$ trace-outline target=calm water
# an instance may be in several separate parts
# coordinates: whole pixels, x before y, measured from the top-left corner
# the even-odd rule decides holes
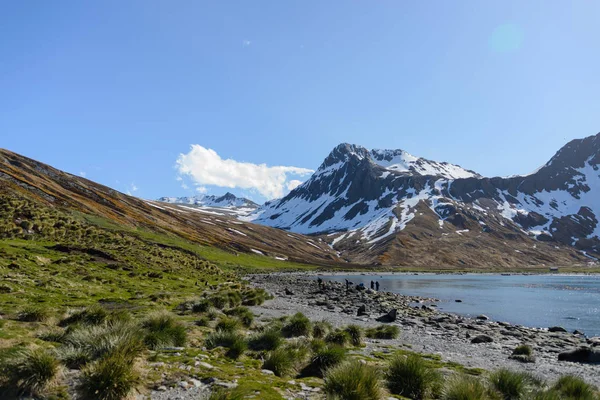
[[[355,284],[364,283],[368,288],[371,280],[378,280],[381,285],[380,289],[402,294],[436,298],[442,300],[437,304],[440,310],[468,316],[487,315],[490,319],[533,327],[562,326],[570,331],[577,329],[589,336],[600,336],[600,276],[516,275],[507,276],[470,274],[466,275],[436,275],[421,274],[409,275],[322,276],[323,280],[334,280],[343,282],[346,277]],[[455,299],[460,299],[463,303],[456,303]]]

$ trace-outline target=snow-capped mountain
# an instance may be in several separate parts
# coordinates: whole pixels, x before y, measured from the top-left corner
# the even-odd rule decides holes
[[[222,196],[208,195],[203,195],[188,197],[162,197],[157,201],[175,204],[181,204],[208,207],[237,208],[241,207],[254,208],[258,208],[257,204],[248,199],[238,197],[229,192]]]
[[[544,260],[555,249],[573,245],[573,257],[596,257],[600,251],[600,134],[583,139],[573,140],[562,148],[549,162],[532,174],[505,178],[487,178],[457,165],[437,162],[415,157],[402,150],[368,150],[357,145],[341,144],[333,150],[310,179],[282,198],[265,204],[253,214],[254,222],[306,234],[327,234],[331,245],[337,250],[378,254],[379,259],[403,252],[415,240],[428,242],[433,252],[444,242],[455,240],[462,246],[467,242],[466,237],[477,237],[476,246],[485,243],[497,248],[505,246],[513,252],[534,251],[538,260]]]

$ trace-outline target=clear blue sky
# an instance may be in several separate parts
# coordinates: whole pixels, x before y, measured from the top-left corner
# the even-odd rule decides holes
[[[485,175],[505,175],[529,172],[548,160],[566,141],[600,132],[600,1],[447,1],[425,2],[379,1],[141,1],[99,1],[5,1],[0,4],[0,146],[119,189],[146,198],[194,193],[181,187],[182,182],[193,186],[188,176],[177,182],[176,160],[194,144],[214,150],[221,158],[273,166],[290,166],[314,169],[337,143],[350,142],[370,148],[402,148],[418,156],[457,163]],[[264,200],[259,191],[239,187],[233,192],[250,194],[255,200]],[[207,185],[208,193],[223,193],[229,189]]]

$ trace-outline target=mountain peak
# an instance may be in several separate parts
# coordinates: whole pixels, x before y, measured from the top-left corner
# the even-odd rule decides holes
[[[361,146],[353,144],[345,143],[341,143],[334,148],[325,159],[321,165],[317,170],[324,170],[329,168],[337,164],[346,162],[352,160],[360,160],[369,157],[369,151],[365,148]]]
[[[596,165],[600,164],[600,133],[581,139],[575,139],[570,141],[555,154],[545,166],[546,167],[552,166],[555,168],[583,168],[587,162],[590,165]]]

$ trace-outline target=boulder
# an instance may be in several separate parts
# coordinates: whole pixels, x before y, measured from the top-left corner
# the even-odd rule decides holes
[[[292,296],[294,295],[294,291],[293,293],[289,288],[285,288],[285,295]]]
[[[478,335],[471,340],[471,343],[477,344],[482,343],[490,343],[494,341],[492,337],[488,335]]]
[[[480,315],[475,318],[478,320],[484,321],[486,320],[490,320],[488,319],[490,318],[485,315]]]
[[[379,322],[392,322],[396,321],[397,317],[397,309],[392,309],[387,313],[376,319]]]
[[[600,337],[592,337],[587,339],[587,343],[591,345],[593,347],[597,346],[600,347]]]
[[[548,330],[550,332],[566,332],[568,331],[564,328],[559,326],[552,326],[554,327],[549,327]]]
[[[600,351],[587,347],[582,347],[570,351],[559,353],[558,358],[559,361],[565,361],[583,363],[600,363]]]
[[[366,309],[366,304],[365,306],[364,304],[360,306],[357,311],[357,316],[361,316],[368,315]]]

